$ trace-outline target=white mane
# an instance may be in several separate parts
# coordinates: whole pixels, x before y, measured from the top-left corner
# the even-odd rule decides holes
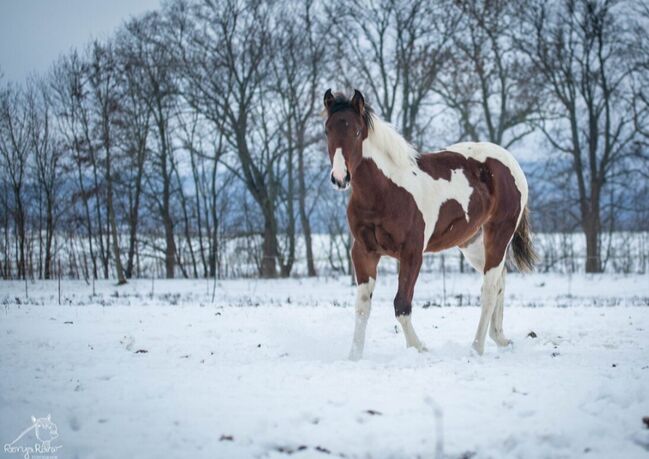
[[[413,166],[419,156],[419,152],[401,136],[393,125],[381,119],[375,114],[372,113],[372,126],[369,130],[368,137],[363,144],[363,156],[370,158],[381,159],[388,159],[398,167],[409,168]],[[384,158],[375,158],[376,155],[380,155]]]

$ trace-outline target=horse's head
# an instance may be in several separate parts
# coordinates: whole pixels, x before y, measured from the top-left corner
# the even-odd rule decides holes
[[[35,429],[35,435],[38,440],[42,442],[50,441],[58,437],[58,432],[56,424],[51,421],[51,415],[49,415],[45,418],[38,418],[32,417],[32,421],[34,425]]]
[[[352,177],[362,158],[362,143],[367,138],[372,121],[372,111],[365,103],[364,98],[360,91],[355,90],[351,99],[340,93],[334,95],[329,88],[324,95],[324,102],[326,118],[325,129],[327,137],[328,153],[332,164],[331,181],[337,189],[344,190],[348,188]]]

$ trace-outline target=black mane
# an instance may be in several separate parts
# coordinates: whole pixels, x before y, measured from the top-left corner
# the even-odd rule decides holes
[[[354,110],[354,109],[351,103],[351,99],[344,94],[339,92],[334,95],[334,100],[329,109],[329,115],[333,115],[334,113],[343,111],[348,110]],[[372,108],[367,104],[365,104],[363,118],[366,125],[369,130],[373,128],[373,116],[374,112]]]

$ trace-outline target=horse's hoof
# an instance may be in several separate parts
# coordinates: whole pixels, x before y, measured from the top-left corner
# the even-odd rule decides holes
[[[513,341],[509,339],[503,338],[492,338],[495,343],[496,343],[498,347],[502,348],[513,347]]]
[[[411,348],[415,348],[419,353],[428,352],[428,349],[424,343],[418,342],[420,343],[410,344],[406,344],[406,347],[407,349]]]
[[[472,349],[480,356],[482,356],[484,353],[484,345],[485,344],[481,345],[476,341],[474,341],[472,345]]]

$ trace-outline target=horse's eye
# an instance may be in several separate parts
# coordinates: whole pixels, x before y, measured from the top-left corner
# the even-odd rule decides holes
[[[360,130],[357,130],[356,133],[356,137],[359,137],[360,135]]]

